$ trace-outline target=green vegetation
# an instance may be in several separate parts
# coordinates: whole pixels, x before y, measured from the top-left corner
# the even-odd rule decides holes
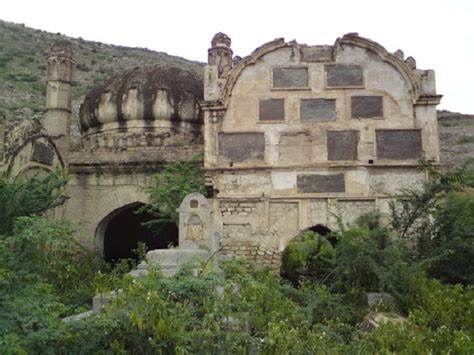
[[[146,190],[149,195],[149,202],[138,211],[148,213],[155,218],[150,221],[146,224],[152,228],[157,228],[161,225],[169,223],[178,223],[179,216],[176,210],[186,195],[192,192],[199,192],[205,195],[204,177],[200,166],[202,157],[196,156],[192,160],[176,162],[172,164],[167,164],[162,171],[154,176],[154,183]]]
[[[363,216],[353,225],[323,236],[307,230],[290,243],[283,256],[283,279],[272,270],[261,269],[237,259],[219,264],[203,260],[184,267],[177,276],[167,278],[157,269],[136,280],[118,270],[110,274],[97,256],[81,247],[72,236],[75,229],[68,223],[46,219],[37,214],[62,201],[63,196],[57,192],[63,181],[55,177],[28,183],[4,180],[0,186],[1,205],[15,198],[33,207],[21,212],[3,214],[9,221],[0,236],[0,353],[107,353],[186,354],[203,353],[273,354],[346,353],[468,354],[474,352],[473,226],[474,222],[473,170],[467,165],[457,171],[440,173],[427,168],[433,179],[421,190],[405,191],[393,208],[393,224],[382,224],[376,212]],[[172,164],[159,175],[150,191],[157,220],[176,220],[169,206],[177,206],[184,192],[202,188],[202,179],[193,173],[200,171],[195,162]],[[63,322],[59,318],[87,309],[93,293],[121,289],[101,314],[82,320]],[[406,317],[402,323],[385,323],[370,332],[359,325],[370,311],[396,313]],[[393,296],[369,308],[365,299],[366,291],[386,291]],[[34,187],[16,195],[11,192],[32,183]]]
[[[62,178],[59,173],[53,173],[43,178],[37,177],[32,177],[22,180],[13,180],[0,176],[0,235],[7,235],[12,232],[14,224],[16,218],[24,216],[38,215],[65,202],[66,198],[64,194],[63,189],[66,183],[66,179]]]
[[[465,136],[461,138],[456,142],[458,145],[474,143],[474,136]]]

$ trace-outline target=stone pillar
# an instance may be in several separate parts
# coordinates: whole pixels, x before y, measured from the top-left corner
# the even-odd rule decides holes
[[[0,165],[3,165],[4,154],[5,134],[5,114],[1,112],[0,113]]]
[[[74,64],[72,51],[70,45],[66,42],[57,42],[51,46],[47,60],[47,87],[43,126],[45,130],[55,141],[56,145],[63,157],[67,155],[69,148],[70,137],[71,105],[71,99],[72,73]]]
[[[218,74],[219,78],[226,76],[228,72],[232,69],[233,61],[233,52],[231,48],[231,39],[226,34],[219,32],[213,38],[211,44],[212,47],[208,50],[208,64],[211,66],[217,66]]]
[[[195,192],[187,195],[183,200],[180,206],[177,210],[179,213],[179,249],[204,249],[212,252],[216,251],[216,244],[214,240],[213,229],[212,216],[213,212],[211,203],[202,194]]]

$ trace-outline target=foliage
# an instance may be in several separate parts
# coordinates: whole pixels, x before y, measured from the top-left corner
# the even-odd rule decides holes
[[[409,238],[415,246],[417,260],[428,271],[430,275],[448,283],[474,284],[474,267],[472,262],[474,254],[473,243],[474,209],[474,197],[472,192],[467,192],[474,187],[474,169],[471,162],[467,162],[460,168],[445,172],[439,172],[426,165],[425,169],[431,178],[421,189],[406,189],[392,206],[393,229],[403,238]]]
[[[157,270],[122,285],[122,289],[101,314],[81,321],[48,324],[45,332],[27,339],[13,335],[3,340],[24,351],[74,353],[234,353],[245,354],[292,353],[296,354],[317,353],[390,353],[397,352],[423,354],[428,353],[470,353],[474,348],[472,336],[474,330],[472,301],[474,288],[444,285],[421,277],[413,277],[409,284],[409,320],[401,325],[385,324],[370,333],[361,330],[357,325],[367,310],[315,283],[302,283],[298,289],[284,282],[268,270],[260,270],[240,260],[220,264],[221,270],[193,272],[187,267],[175,277],[166,278]]]
[[[205,193],[204,178],[200,165],[200,157],[196,157],[191,160],[170,163],[164,166],[163,170],[154,176],[154,184],[146,189],[149,194],[149,202],[138,211],[151,214],[152,219],[146,223],[149,227],[158,228],[163,224],[172,223],[178,224],[179,215],[177,209],[186,195],[192,192],[196,192]]]
[[[429,240],[428,238],[423,239],[423,248],[427,258],[431,260],[428,270],[429,275],[444,282],[468,284],[474,285],[474,194],[449,194],[440,204],[433,215],[435,222],[434,232]]]
[[[333,248],[326,238],[309,231],[305,231],[292,241],[283,253],[282,262],[282,275],[290,280],[306,280],[325,285],[332,291],[347,294],[352,294],[353,297],[361,299],[364,292],[389,292],[400,300],[402,295],[407,292],[410,275],[420,273],[422,269],[415,263],[410,247],[406,241],[393,236],[388,228],[380,225],[378,221],[379,217],[377,213],[370,213],[359,218],[354,226],[332,234],[336,237],[337,243]]]
[[[422,162],[421,168],[431,178],[420,187],[413,187],[402,190],[395,202],[391,204],[392,216],[392,226],[402,239],[406,237],[418,238],[428,235],[434,225],[431,216],[446,195],[446,194],[474,187],[474,170],[472,166],[473,161],[468,161],[462,166],[451,171],[443,172],[437,171],[427,164]]]
[[[212,353],[262,354],[291,353],[295,354],[324,353],[338,354],[393,353],[427,354],[432,353],[474,353],[474,289],[472,283],[473,196],[460,190],[469,182],[467,173],[460,179],[439,175],[436,189],[404,197],[418,217],[406,229],[406,235],[400,237],[410,218],[398,210],[401,224],[382,226],[376,213],[363,216],[352,226],[327,237],[338,241],[333,245],[323,236],[307,231],[290,243],[283,257],[283,269],[297,287],[280,278],[273,270],[263,269],[238,259],[214,265],[209,260],[186,265],[175,277],[164,277],[158,268],[137,279],[124,275],[128,263],[109,273],[96,255],[75,242],[73,225],[35,215],[46,209],[51,199],[43,192],[36,195],[46,203],[32,203],[33,215],[8,217],[12,220],[7,234],[0,239],[0,353],[126,353],[163,354]],[[365,291],[388,291],[395,297],[396,305],[381,305],[386,309],[398,311],[408,318],[403,324],[383,324],[370,333],[358,327],[369,310],[364,299]],[[62,322],[61,317],[86,310],[93,293],[117,290],[115,296],[101,313],[82,320]],[[159,182],[186,186],[184,182],[169,173]],[[435,277],[445,282],[459,280],[466,285],[448,285],[428,277]],[[427,232],[419,228],[420,218],[427,227]],[[38,185],[37,191],[56,191]],[[432,205],[426,210],[421,205],[422,200]],[[157,204],[163,214],[165,204]],[[9,189],[4,189],[1,196],[6,196]],[[170,197],[164,201],[175,201]]]
[[[335,266],[335,250],[328,240],[323,236],[309,230],[307,230],[298,235],[287,247],[282,254],[282,275],[296,285],[304,279],[310,279],[314,281],[323,281]]]
[[[17,218],[12,233],[0,240],[0,354],[11,346],[11,342],[21,339],[23,345],[29,347],[30,342],[35,344],[31,349],[45,345],[57,332],[61,325],[60,317],[85,310],[95,292],[94,279],[98,270],[103,269],[104,265],[97,255],[79,245],[73,234],[74,230],[69,223],[51,220],[37,216]]]
[[[24,179],[17,179],[13,180],[0,176],[0,235],[11,233],[15,218],[22,216],[28,216],[34,214],[39,214],[64,203],[67,198],[63,189],[67,181],[65,178],[61,177],[59,173],[55,172],[48,175],[43,178],[37,177],[31,177]]]

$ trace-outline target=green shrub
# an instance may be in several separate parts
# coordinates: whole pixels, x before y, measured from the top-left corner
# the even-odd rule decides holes
[[[282,255],[282,276],[289,280],[295,285],[305,279],[310,279],[314,281],[323,281],[333,268],[335,263],[335,250],[326,238],[314,232],[308,230],[303,232],[293,239],[285,249]]]
[[[52,173],[43,178],[37,177],[32,177],[24,179],[17,179],[13,180],[0,176],[0,236],[11,232],[15,218],[22,216],[28,216],[34,214],[39,214],[64,203],[67,199],[63,189],[67,181],[57,173]]]
[[[429,275],[444,282],[451,283],[460,283],[466,285],[474,285],[474,194],[449,194],[442,202],[434,214],[434,218],[436,226],[435,232],[430,239],[425,239],[426,258],[430,258],[432,260],[428,268]]]
[[[145,224],[152,228],[159,228],[161,224],[173,223],[178,224],[179,215],[177,209],[186,195],[192,192],[199,192],[205,194],[204,176],[200,166],[200,157],[196,157],[191,160],[174,162],[166,165],[163,170],[154,176],[154,181],[152,185],[145,190],[149,193],[149,202],[138,211],[147,213],[155,217]]]

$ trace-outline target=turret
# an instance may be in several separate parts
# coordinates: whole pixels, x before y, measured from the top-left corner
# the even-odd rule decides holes
[[[56,141],[56,144],[62,154],[66,154],[69,149],[69,140],[71,113],[71,97],[72,73],[74,64],[72,51],[68,42],[57,42],[50,47],[47,60],[47,87],[45,108],[43,126],[52,139]]]
[[[223,33],[219,32],[213,38],[211,42],[211,47],[208,51],[208,65],[216,65],[218,68],[218,74],[219,78],[224,76],[232,69],[233,59],[233,52],[231,48],[231,41],[230,37]]]

